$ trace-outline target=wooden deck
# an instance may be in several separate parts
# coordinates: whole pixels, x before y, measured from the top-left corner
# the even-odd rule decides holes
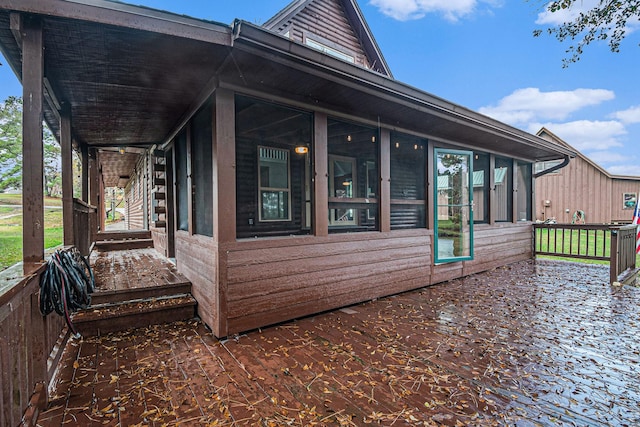
[[[209,425],[213,426],[360,425],[536,426],[543,425],[640,425],[640,373],[638,341],[640,334],[640,287],[609,287],[607,268],[541,261],[525,262],[436,286],[266,328],[219,342],[199,321],[178,322],[73,341],[66,347],[49,410],[40,415],[39,426],[114,426]]]
[[[92,295],[91,306],[74,314],[72,320],[78,331],[84,335],[101,334],[125,329],[194,318],[196,301],[191,295],[191,283],[177,271],[176,266],[152,248],[126,249],[92,253],[90,260],[96,280],[96,290]],[[130,247],[129,242],[125,242],[125,247]]]

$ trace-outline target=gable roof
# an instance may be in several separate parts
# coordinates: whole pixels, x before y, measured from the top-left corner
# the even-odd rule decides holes
[[[388,77],[393,77],[390,69],[360,9],[355,0],[294,0],[264,24],[264,28],[282,35],[289,33],[289,37],[305,44],[305,38],[309,35],[321,38],[336,46],[340,50],[353,51],[355,46],[366,59],[362,65]],[[339,24],[337,29],[333,24]],[[291,35],[292,30],[296,33]]]
[[[562,147],[566,148],[575,152],[577,156],[592,166],[601,173],[607,177],[613,179],[640,180],[640,176],[635,176],[615,175],[611,174],[599,165],[590,159],[565,141],[560,138],[548,129],[545,127],[543,127],[535,134]]]

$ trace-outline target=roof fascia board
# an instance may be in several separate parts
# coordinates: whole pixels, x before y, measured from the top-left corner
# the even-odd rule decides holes
[[[561,158],[567,155],[575,158],[575,152],[559,146],[542,138],[525,132],[478,113],[392,79],[333,58],[289,40],[245,21],[236,21],[234,28],[234,46],[288,66],[294,66],[309,73],[388,100],[408,106],[415,109],[472,127],[531,146],[539,147],[555,153]],[[275,50],[280,56],[272,55]]]
[[[38,14],[110,25],[148,31],[158,33],[223,45],[231,45],[231,29],[228,25],[192,18],[185,16],[138,6],[104,0],[0,0],[0,9],[4,9],[24,13]]]
[[[309,4],[311,0],[294,0],[286,6],[280,11],[275,15],[264,23],[263,27],[272,31],[274,28],[282,23],[286,22],[296,15]]]
[[[351,10],[355,15],[358,24],[364,31],[363,35],[365,39],[364,42],[368,45],[369,49],[365,45],[365,49],[372,51],[372,52],[380,62],[386,73],[389,77],[393,78],[393,75],[387,62],[383,55],[381,50],[374,37],[372,32],[365,19],[362,11],[355,0],[347,0],[343,2],[347,10],[347,14],[350,15],[349,11]]]

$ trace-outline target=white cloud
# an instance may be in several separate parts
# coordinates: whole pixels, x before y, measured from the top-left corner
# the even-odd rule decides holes
[[[500,100],[497,105],[479,108],[479,112],[515,126],[520,125],[525,125],[533,121],[548,120],[566,120],[570,114],[585,107],[596,105],[615,98],[614,92],[602,89],[576,89],[572,91],[562,91],[542,92],[537,88],[524,88],[515,91]]]
[[[617,121],[599,121],[579,120],[563,123],[533,123],[529,124],[528,132],[536,133],[543,126],[552,132],[582,153],[586,154],[590,151],[605,151],[611,148],[624,146],[619,140],[619,137],[628,134],[623,124]]]
[[[581,0],[573,2],[569,8],[565,9],[561,9],[555,12],[551,12],[547,9],[550,3],[545,4],[543,11],[539,13],[535,23],[540,25],[553,26],[559,26],[567,22],[574,21],[580,14],[588,11],[598,6],[598,4],[602,2],[601,0]],[[627,35],[640,27],[640,20],[635,16],[628,17],[626,28]]]
[[[629,156],[617,152],[607,151],[594,151],[590,152],[588,157],[600,165],[604,165],[614,163],[622,163],[626,162],[630,160]]]
[[[634,106],[624,110],[613,113],[610,117],[621,121],[626,124],[640,123],[640,105]]]
[[[597,6],[600,0],[582,0],[580,1],[575,1],[568,9],[561,9],[555,12],[550,12],[548,9],[549,4],[545,5],[544,10],[538,14],[536,24],[545,25],[560,25],[566,22],[572,21],[578,17],[579,13],[584,12]]]
[[[476,9],[480,2],[487,4],[491,7],[499,7],[503,4],[503,0],[370,0],[370,4],[377,8],[384,14],[396,20],[403,21],[420,19],[430,13],[435,13],[442,14],[444,18],[452,22],[469,15]]]
[[[634,176],[640,176],[640,164],[629,164],[627,165],[619,165],[613,166],[606,168],[608,172],[615,175]]]

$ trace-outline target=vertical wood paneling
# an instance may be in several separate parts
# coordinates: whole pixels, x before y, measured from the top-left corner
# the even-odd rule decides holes
[[[640,194],[640,179],[628,179],[609,176],[591,163],[579,156],[571,160],[568,166],[555,173],[545,175],[535,180],[536,190],[536,219],[542,220],[544,217],[542,213],[546,211],[546,218],[554,217],[560,222],[571,222],[575,211],[584,210],[587,222],[597,224],[609,223],[619,221],[630,221],[632,212],[622,209],[622,193],[629,192]],[[544,200],[551,200],[551,207],[544,209]],[[565,209],[569,209],[569,213],[565,213]]]

